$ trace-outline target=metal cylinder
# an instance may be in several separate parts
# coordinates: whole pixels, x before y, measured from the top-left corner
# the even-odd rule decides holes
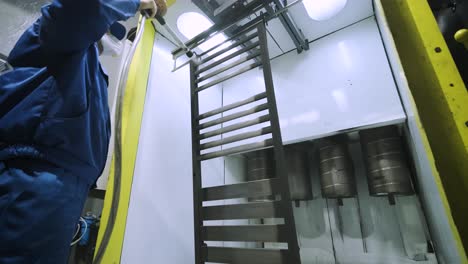
[[[272,149],[266,149],[262,150],[253,152],[247,154],[247,181],[253,181],[273,178],[275,177],[274,158]],[[269,201],[274,200],[275,196],[260,196],[262,197],[249,198],[249,201]]]
[[[313,198],[311,185],[311,181],[308,169],[308,163],[307,152],[303,151],[299,146],[287,146],[283,149],[285,150],[285,155],[286,163],[288,171],[289,186],[290,190],[291,200],[295,201],[304,200],[312,200]]]
[[[369,189],[370,194],[374,196],[389,195],[410,195],[414,193],[413,187],[411,181],[411,176],[408,164],[400,135],[397,126],[389,126],[385,127],[377,128],[360,131],[361,143],[367,166],[367,173]]]
[[[325,198],[348,198],[356,196],[357,193],[354,175],[354,169],[352,160],[350,156],[345,138],[340,136],[333,137],[327,138],[319,141],[319,149],[320,175],[322,195]]]
[[[273,153],[270,148],[266,150],[262,150],[253,152],[247,154],[247,175],[248,181],[252,181],[265,179],[274,178],[275,174],[273,158]]]

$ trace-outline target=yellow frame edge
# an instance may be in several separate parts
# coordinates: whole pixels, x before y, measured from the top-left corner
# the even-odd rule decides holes
[[[441,178],[441,182],[437,182],[442,194],[446,193],[448,198],[447,211],[452,213],[455,224],[452,223],[452,229],[459,239],[459,253],[466,258],[466,254],[461,242],[468,249],[468,204],[465,197],[468,192],[468,128],[465,124],[468,120],[468,94],[445,41],[440,31],[427,1],[423,0],[381,0],[399,52],[422,123],[423,128],[428,136],[430,146],[426,148],[428,152],[432,149],[435,158],[435,162]]]
[[[130,68],[123,105],[122,124],[123,151],[122,156],[122,179],[120,195],[120,201],[116,220],[113,232],[101,263],[106,264],[120,263],[126,227],[127,218],[130,201],[134,170],[138,148],[139,138],[143,114],[150,68],[155,37],[155,32],[150,20],[146,22],[144,34],[135,55]],[[97,248],[101,242],[109,217],[112,199],[114,172],[113,171],[113,162],[108,182],[97,242]]]

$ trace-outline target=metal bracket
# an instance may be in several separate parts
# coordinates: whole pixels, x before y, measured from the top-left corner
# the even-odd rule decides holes
[[[184,53],[180,54],[173,55],[173,68],[171,72],[174,72],[188,65],[192,62],[198,63],[197,62],[198,55],[194,52],[193,51],[194,55],[186,61],[179,65],[177,65],[177,62],[180,57],[184,57],[185,55]]]
[[[2,54],[0,54],[0,75],[1,75],[7,72],[12,70],[14,68],[8,63],[7,59],[7,56],[5,56]]]
[[[291,15],[290,15],[287,10],[278,15],[281,22],[287,31],[294,43],[297,49],[297,52],[300,53],[305,50],[309,50],[309,41],[305,37],[302,31],[296,24]],[[267,11],[272,15],[278,10],[282,10],[286,9],[287,5],[287,1],[279,0],[273,0],[274,5],[275,3],[276,9],[268,5],[266,7]]]

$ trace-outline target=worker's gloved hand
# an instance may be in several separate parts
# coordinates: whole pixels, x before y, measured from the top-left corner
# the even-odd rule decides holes
[[[165,0],[141,0],[140,3],[140,11],[147,11],[151,18],[157,15],[161,16],[165,16],[167,12],[167,6]]]

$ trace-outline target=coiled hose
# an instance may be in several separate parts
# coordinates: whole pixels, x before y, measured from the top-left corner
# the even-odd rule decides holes
[[[130,66],[138,46],[144,33],[145,24],[147,19],[146,16],[142,16],[141,20],[140,20],[136,37],[130,50],[125,59],[120,75],[116,101],[114,133],[115,133],[114,148],[114,171],[113,188],[110,212],[106,228],[101,242],[98,249],[93,263],[100,264],[109,243],[115,225],[120,199],[122,168],[122,110],[125,88],[127,83]]]

